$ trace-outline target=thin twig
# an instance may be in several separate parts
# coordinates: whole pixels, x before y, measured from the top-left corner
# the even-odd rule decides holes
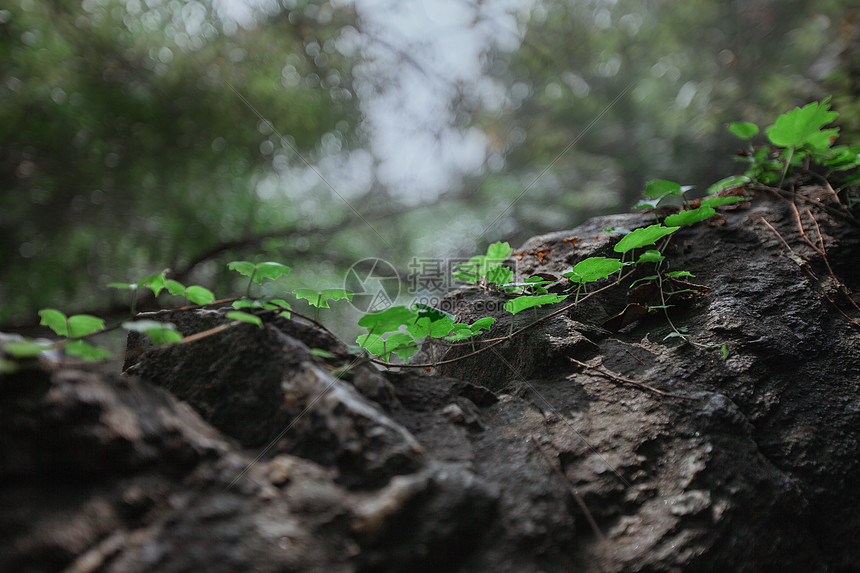
[[[606,539],[596,522],[593,516],[578,493],[573,486],[569,479],[564,473],[560,466],[560,461],[556,455],[554,460],[538,440],[533,432],[531,438],[555,474],[560,477],[573,497],[577,504],[583,512],[589,524],[599,541],[604,542]]]
[[[578,365],[595,372],[620,383],[629,385],[658,394],[662,396],[682,399],[687,400],[698,400],[694,397],[663,391],[643,383],[619,375],[605,367],[602,363],[596,366],[592,366],[569,356],[570,361]]]
[[[782,236],[763,216],[759,214],[758,216],[764,223],[779,239],[783,244],[791,253],[795,254],[791,247]]]
[[[826,254],[824,250],[819,248],[811,241],[807,235],[798,209],[794,201],[790,202],[795,218],[801,238],[816,252],[826,260]],[[811,217],[811,213],[807,207],[807,211]]]
[[[482,340],[477,342],[491,342],[491,343],[477,350],[455,358],[439,361],[435,363],[411,364],[396,364],[377,359],[370,359],[371,362],[389,368],[393,367],[402,368],[434,368],[441,365],[451,364],[476,355],[486,351],[502,343],[510,340],[525,331],[551,318],[569,310],[591,297],[618,284],[613,282],[604,286],[583,297],[579,301],[565,306],[544,316],[525,326],[514,331],[507,336],[486,341]],[[625,274],[623,278],[627,278],[632,272]]]
[[[835,208],[809,198],[795,191],[777,188],[759,183],[757,183],[751,186],[754,189],[769,191],[775,194],[785,200],[785,195],[802,200],[824,210],[833,215],[847,221],[856,226],[860,226],[860,221],[844,210]]]

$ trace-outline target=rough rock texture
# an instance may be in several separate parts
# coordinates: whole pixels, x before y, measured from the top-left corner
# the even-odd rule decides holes
[[[687,329],[695,345],[664,337],[672,331],[665,315],[641,311],[661,302],[657,289],[610,286],[524,331],[520,336],[426,374],[423,369],[384,373],[348,354],[345,346],[321,330],[292,321],[266,318],[263,330],[244,323],[187,344],[152,349],[131,336],[125,375],[40,365],[0,379],[0,571],[494,571],[509,572],[626,571],[855,571],[860,560],[860,445],[860,326],[848,294],[860,288],[860,229],[799,198],[792,202],[764,193],[749,204],[674,234],[666,249],[668,267],[697,275],[664,290],[693,290],[673,296],[668,318]],[[596,219],[576,229],[533,238],[519,250],[518,272],[560,274],[584,257],[609,254],[620,234],[603,231],[651,224],[654,215],[637,213]],[[500,317],[489,338],[505,335],[510,327],[502,293],[467,288],[444,301],[465,321],[488,315]],[[230,323],[218,311],[160,313],[188,335]],[[515,329],[528,325],[535,317],[529,310],[516,316]],[[469,353],[469,345],[449,349],[445,360]],[[805,190],[808,200],[826,202],[813,190]],[[311,348],[329,351],[335,358],[319,358]],[[565,304],[536,312],[545,317]]]

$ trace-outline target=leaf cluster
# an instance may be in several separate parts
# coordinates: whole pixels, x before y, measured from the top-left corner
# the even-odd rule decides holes
[[[768,144],[757,146],[751,144],[752,138],[759,134],[759,128],[754,124],[747,122],[736,122],[729,125],[729,130],[740,139],[749,142],[749,149],[740,154],[740,159],[748,164],[745,176],[750,180],[765,184],[781,185],[790,171],[808,171],[815,165],[823,170],[825,179],[838,179],[837,186],[842,190],[860,181],[857,169],[860,165],[860,145],[834,145],[839,135],[839,127],[827,127],[838,117],[838,113],[830,110],[830,97],[820,102],[813,102],[783,114],[765,132]],[[839,197],[847,202],[850,208],[857,199],[844,194]]]

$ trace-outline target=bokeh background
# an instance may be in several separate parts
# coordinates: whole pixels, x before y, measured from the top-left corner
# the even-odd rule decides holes
[[[15,330],[37,321],[36,310],[49,306],[70,312],[121,313],[127,295],[105,287],[109,281],[132,282],[167,267],[180,282],[205,285],[223,296],[243,291],[224,263],[234,260],[281,261],[294,269],[281,287],[340,287],[347,267],[365,257],[381,257],[406,274],[411,259],[468,256],[501,239],[515,246],[533,234],[570,228],[590,216],[630,208],[647,180],[664,177],[699,189],[742,169],[732,158],[740,143],[725,129],[728,122],[745,119],[766,127],[783,111],[832,94],[844,140],[856,142],[860,124],[860,12],[853,1],[479,0],[9,0],[0,7],[0,330]]]

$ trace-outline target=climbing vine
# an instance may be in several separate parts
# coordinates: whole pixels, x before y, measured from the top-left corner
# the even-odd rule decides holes
[[[748,165],[743,175],[729,177],[709,187],[707,196],[691,201],[685,196],[690,189],[672,181],[657,180],[647,183],[642,200],[634,208],[653,210],[656,223],[628,232],[612,247],[616,257],[595,256],[581,260],[563,275],[562,293],[549,292],[547,287],[556,282],[538,274],[516,283],[513,270],[506,264],[513,252],[508,242],[490,244],[485,255],[477,255],[458,267],[453,277],[468,285],[493,290],[509,298],[502,308],[511,315],[507,335],[493,339],[479,339],[495,325],[496,317],[485,316],[466,324],[454,315],[426,305],[392,306],[383,311],[364,314],[357,322],[365,331],[351,348],[357,356],[364,356],[383,366],[431,367],[467,358],[513,338],[549,318],[573,308],[592,295],[622,283],[635,269],[654,264],[654,271],[630,283],[628,289],[647,284],[655,286],[662,303],[629,310],[633,316],[662,310],[671,331],[664,339],[677,338],[701,348],[719,348],[724,358],[730,353],[726,345],[704,345],[693,340],[685,327],[674,324],[669,313],[671,296],[704,292],[704,288],[684,281],[694,276],[685,270],[666,270],[664,250],[676,230],[715,217],[717,207],[750,200],[741,190],[752,183],[781,186],[789,173],[836,182],[836,189],[827,184],[843,208],[844,215],[855,220],[853,212],[858,203],[855,184],[860,180],[860,146],[834,145],[839,129],[827,127],[838,115],[829,109],[829,98],[783,114],[765,132],[769,143],[755,147],[751,140],[760,133],[757,126],[744,122],[732,123],[728,129],[748,145],[738,156]],[[283,297],[254,296],[252,287],[290,275],[290,268],[278,262],[233,261],[226,266],[248,279],[243,297],[219,300],[204,286],[183,284],[171,279],[166,269],[131,283],[109,283],[108,287],[130,291],[130,319],[109,327],[99,318],[84,314],[69,316],[53,308],[39,311],[41,322],[59,336],[58,340],[33,339],[0,333],[0,372],[14,371],[22,361],[59,353],[89,361],[108,359],[112,353],[91,341],[94,337],[119,328],[144,334],[156,345],[180,344],[222,331],[224,326],[184,338],[174,324],[141,317],[135,308],[139,293],[146,288],[157,298],[162,291],[184,298],[188,306],[173,310],[228,306],[234,309],[226,313],[230,326],[247,323],[263,328],[262,315],[297,316],[324,328],[318,321],[318,311],[342,300],[352,301],[354,293],[342,288],[296,289],[289,294],[315,308],[314,318],[299,314]],[[438,345],[470,345],[471,352],[454,359],[438,361],[435,356]],[[426,343],[431,362],[427,364],[408,364],[419,348]],[[588,288],[601,281],[606,282],[616,274],[618,278],[589,293]],[[527,309],[533,309],[531,320],[515,319]],[[676,211],[662,218],[657,214],[674,205]],[[537,308],[557,306],[539,318]],[[402,363],[390,363],[393,354]]]

